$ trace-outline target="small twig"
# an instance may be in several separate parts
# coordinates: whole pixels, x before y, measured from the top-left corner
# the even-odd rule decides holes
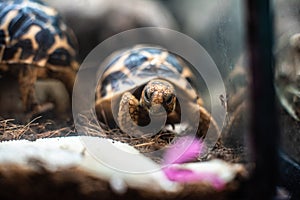
[[[138,147],[137,148],[139,147],[148,146],[155,144],[154,140],[153,142],[152,140],[151,142],[139,144],[134,145],[134,147]]]

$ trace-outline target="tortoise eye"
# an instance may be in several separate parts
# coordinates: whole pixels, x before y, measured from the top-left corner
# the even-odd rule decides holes
[[[166,105],[167,103],[168,105],[172,103],[173,101],[173,95],[171,95],[166,99],[165,103],[166,101]]]
[[[145,102],[150,103],[150,95],[148,90],[147,89],[144,93],[144,98]]]

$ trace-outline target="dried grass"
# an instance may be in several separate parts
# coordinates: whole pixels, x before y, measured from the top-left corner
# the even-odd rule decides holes
[[[129,144],[137,149],[142,153],[148,154],[153,160],[160,161],[162,154],[152,154],[150,153],[155,152],[164,148],[171,144],[174,140],[176,136],[176,133],[166,129],[161,131],[155,135],[151,134],[147,135],[147,134],[137,137],[135,137],[131,134],[126,133],[117,128],[113,129],[108,128],[105,124],[98,121],[95,115],[91,112],[81,115],[76,119],[79,125],[76,128],[79,134],[85,135],[102,137]]]
[[[75,131],[73,127],[62,127],[56,122],[49,120],[48,120],[41,122],[37,122],[37,120],[41,117],[38,117],[26,124],[22,124],[18,123],[13,119],[0,119],[0,141],[13,140],[27,139],[28,140],[35,140],[41,138],[67,136],[75,133]]]
[[[125,133],[118,129],[110,129],[104,124],[98,121],[94,115],[90,113],[81,115],[76,120],[76,127],[73,125],[67,126],[60,122],[56,122],[49,120],[41,120],[39,116],[26,124],[17,124],[14,119],[0,119],[0,141],[25,139],[33,141],[40,138],[61,137],[63,136],[84,135],[107,138],[129,144],[137,149],[142,153],[154,160],[160,162],[162,158],[161,150],[173,143],[178,135],[167,128],[154,135],[151,134],[135,137],[131,134]],[[218,158],[232,162],[244,162],[244,148],[238,149],[234,149],[223,147],[222,145],[211,150],[204,156],[199,158],[200,161],[209,160],[213,158]]]

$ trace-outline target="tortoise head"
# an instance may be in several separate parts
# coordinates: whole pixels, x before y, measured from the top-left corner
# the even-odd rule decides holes
[[[164,80],[159,79],[155,79],[147,83],[142,92],[140,100],[140,105],[144,108],[151,114],[155,115],[159,115],[164,114],[166,111],[168,115],[170,113],[175,110],[176,104],[176,100],[175,89],[172,84]]]

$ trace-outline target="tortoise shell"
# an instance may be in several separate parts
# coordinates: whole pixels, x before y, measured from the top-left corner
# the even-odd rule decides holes
[[[77,42],[73,34],[60,17],[57,12],[57,11],[39,1],[14,0],[16,1],[6,1],[0,2],[0,31],[1,63],[7,63],[11,64],[16,63],[34,64],[38,66],[43,67],[49,64],[56,66],[75,66],[72,62],[76,61]]]
[[[124,92],[130,92],[137,99],[141,98],[143,89],[150,81],[155,79],[164,80],[172,84],[176,91],[176,97],[181,99],[180,106],[186,106],[191,103],[202,105],[202,101],[199,97],[199,93],[195,87],[195,77],[187,63],[178,56],[160,47],[146,46],[140,45],[130,49],[114,53],[105,60],[102,67],[106,67],[102,76],[97,86],[96,93],[96,111],[99,119],[110,127],[117,127],[113,116],[117,113],[120,106],[120,101]],[[183,105],[182,102],[188,102]]]
[[[104,63],[106,69],[105,70],[99,82],[97,89],[97,99],[110,98],[113,96],[124,93],[126,91],[136,90],[138,88],[144,85],[151,80],[156,78],[165,79],[173,83],[178,88],[188,95],[187,98],[193,99],[197,98],[197,92],[194,87],[197,84],[194,84],[195,77],[190,68],[180,57],[167,51],[167,50],[160,47],[150,47],[139,45],[131,49],[117,52],[111,55]]]
[[[15,65],[22,66],[22,64],[27,65],[33,65],[39,68],[39,72],[38,77],[52,77],[60,79],[66,84],[69,89],[72,87],[75,77],[75,73],[79,66],[76,60],[77,54],[77,42],[73,33],[66,25],[58,14],[56,10],[37,0],[11,0],[7,1],[0,1],[0,71],[9,71],[11,66]]]

